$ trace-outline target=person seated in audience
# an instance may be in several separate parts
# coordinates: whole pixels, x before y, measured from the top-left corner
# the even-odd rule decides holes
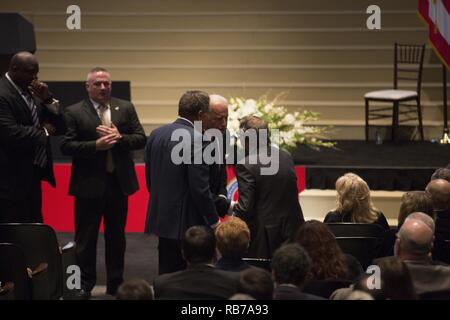
[[[426,192],[430,197],[433,204],[433,208],[435,216],[436,224],[435,240],[434,244],[433,257],[436,259],[450,264],[450,182],[443,179],[437,179],[430,181],[426,188]]]
[[[250,231],[246,223],[238,217],[230,217],[219,225],[216,229],[215,233],[217,244],[217,248],[221,256],[221,257],[216,264],[216,268],[223,270],[234,271],[242,271],[251,267],[250,265],[243,261],[242,257],[246,254],[250,243]]]
[[[407,266],[403,261],[396,257],[391,256],[378,259],[374,262],[380,269],[379,274],[380,278],[376,279],[376,273],[366,273],[362,276],[352,285],[348,288],[337,289],[331,296],[330,299],[335,300],[356,300],[353,295],[354,292],[364,292],[372,297],[373,300],[415,300],[417,297],[409,270]]]
[[[374,206],[371,200],[370,189],[366,182],[359,176],[353,173],[346,173],[346,174],[338,178],[336,182],[337,200],[337,208],[327,214],[324,220],[325,223],[351,222],[356,223],[374,223],[380,225],[384,230],[389,230],[389,225],[383,213]]]
[[[273,296],[274,288],[274,284],[272,280],[271,276],[269,272],[263,269],[257,268],[251,268],[241,272],[238,287],[237,292],[242,294],[246,294],[257,300],[272,300]]]
[[[433,219],[424,213],[416,212],[408,216],[397,234],[397,238],[394,249],[395,256],[406,263],[410,272],[416,292],[419,296],[423,293],[450,289],[450,266],[431,260],[431,251],[433,246],[435,225]]]
[[[411,275],[407,264],[397,257],[390,256],[392,257],[387,257],[381,258],[375,261],[376,265],[380,268],[381,282],[382,291],[386,300],[416,300],[417,296],[414,287]]]
[[[215,268],[214,263],[216,255],[216,241],[213,230],[206,226],[193,226],[186,231],[181,245],[183,256],[187,263],[187,269],[171,273],[161,275],[154,279],[154,289],[155,299],[176,299],[180,300],[191,299],[227,299],[236,293],[239,277],[239,273],[220,270]]]
[[[385,233],[382,240],[381,250],[378,257],[391,256],[395,254],[393,250],[396,238],[396,234],[398,230],[402,225],[404,221],[408,216],[410,214],[414,212],[422,212],[427,214],[431,217],[434,217],[433,208],[432,202],[429,196],[423,191],[410,191],[403,194],[401,198],[401,203],[398,216],[398,228],[392,229],[386,232]]]
[[[119,286],[116,297],[117,300],[153,300],[153,291],[150,285],[146,280],[142,279],[132,279],[124,282]]]
[[[305,222],[299,229],[296,236],[296,242],[306,250],[312,261],[312,267],[310,271],[311,280],[346,280],[353,281],[363,273],[362,265],[352,256],[344,254],[336,241],[335,237],[325,224],[320,221],[312,220]]]
[[[438,168],[432,175],[430,180],[442,179],[446,180],[450,182],[450,167],[446,167],[448,168]]]
[[[274,300],[323,300],[323,298],[302,292],[302,288],[307,280],[312,264],[311,259],[305,250],[299,245],[295,243],[290,243],[282,246],[275,251],[272,260],[272,275],[276,285],[274,293]]]

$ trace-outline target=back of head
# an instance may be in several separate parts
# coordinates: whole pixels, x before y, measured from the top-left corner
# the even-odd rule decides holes
[[[274,284],[271,277],[270,273],[268,271],[258,268],[250,268],[241,272],[237,292],[250,295],[252,297],[257,300],[270,300],[273,298]]]
[[[370,293],[364,291],[358,290],[354,290],[347,296],[345,300],[375,300]]]
[[[435,211],[448,210],[450,209],[450,182],[444,179],[436,179],[429,182],[426,188],[426,192],[430,197],[433,204],[433,208]]]
[[[401,200],[401,204],[398,217],[398,228],[400,228],[404,221],[411,213],[416,212],[422,212],[428,214],[429,216],[433,216],[433,205],[431,200],[429,196],[423,191],[410,191],[403,194]]]
[[[338,178],[336,182],[337,200],[337,211],[342,214],[351,214],[352,221],[358,223],[373,223],[378,217],[377,209],[373,205],[371,201],[370,190],[366,182],[359,176],[353,173],[346,173],[346,174]]]
[[[244,142],[246,149],[251,150],[255,150],[266,147],[270,144],[270,134],[268,124],[266,121],[259,117],[253,115],[249,115],[241,119],[239,127],[244,131],[244,137],[245,141],[241,141],[241,143]]]
[[[435,170],[435,171],[432,175],[430,180],[443,179],[450,182],[450,168],[439,168]]]
[[[287,244],[282,246],[275,251],[272,260],[272,273],[275,281],[278,285],[285,284],[293,284],[302,289],[312,265],[311,259],[305,250],[300,245],[292,243],[293,244]]]
[[[117,292],[116,299],[119,300],[153,300],[153,292],[151,287],[148,282],[142,279],[132,279],[122,283],[119,287]]]
[[[407,265],[403,261],[396,257],[390,256],[392,257],[385,257],[377,260],[377,265],[379,266],[385,299],[394,300],[412,300],[417,299],[411,276]]]
[[[319,280],[332,279],[345,279],[347,275],[347,267],[345,257],[334,236],[325,224],[316,220],[310,220],[302,224],[298,230],[296,236],[296,242],[306,250],[312,261],[312,267],[311,272],[313,279]]]
[[[210,100],[209,95],[205,92],[197,90],[191,90],[193,91],[188,91],[184,93],[181,97],[179,101],[178,115],[187,119],[194,121],[198,120],[200,111],[208,112]]]
[[[229,219],[223,222],[216,228],[215,233],[217,244],[217,248],[222,256],[228,258],[240,258],[244,256],[247,251],[250,241],[250,231],[246,223],[242,220],[237,217],[230,217]]]
[[[397,233],[397,240],[395,246],[395,251],[396,255],[403,260],[418,260],[427,259],[431,251],[434,239],[434,223],[430,217],[422,213],[413,213],[407,218],[405,220],[402,226]]]
[[[206,226],[193,226],[188,229],[185,233],[184,237],[182,241],[182,250],[184,258],[188,264],[199,264],[203,263],[207,264],[212,262],[215,256],[216,244],[214,233],[212,229]]]

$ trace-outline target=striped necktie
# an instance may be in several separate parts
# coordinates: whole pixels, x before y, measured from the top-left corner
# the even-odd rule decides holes
[[[100,114],[100,119],[103,125],[108,126],[106,127],[111,127],[111,124],[110,117],[108,117],[107,112],[109,107],[106,105],[101,105],[97,108],[99,108]],[[111,148],[110,150],[107,150],[106,157],[106,170],[108,173],[112,173],[114,171],[115,167]]]
[[[27,105],[30,111],[33,124],[34,128],[40,128],[39,118],[37,113],[36,106],[32,97],[29,93],[23,93],[26,99]],[[35,165],[41,168],[45,167],[47,163],[47,161],[46,146],[36,146],[35,153],[34,161],[34,165]]]

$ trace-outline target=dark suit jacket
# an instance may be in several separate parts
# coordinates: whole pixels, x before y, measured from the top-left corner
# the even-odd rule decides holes
[[[72,156],[72,171],[69,190],[70,195],[86,198],[97,198],[104,195],[106,183],[106,151],[96,151],[96,141],[99,137],[96,128],[102,123],[95,109],[90,100],[86,99],[65,109],[64,117],[67,129],[61,144],[61,149],[64,154]],[[146,136],[132,103],[121,99],[111,98],[110,104],[111,112],[111,120],[122,135],[122,139],[111,149],[116,173],[124,195],[130,195],[137,191],[139,187],[134,167],[134,163],[131,151],[145,147]]]
[[[303,292],[297,287],[292,286],[288,285],[280,285],[275,288],[274,293],[274,300],[325,300],[324,298],[306,293]]]
[[[236,293],[239,277],[239,273],[220,270],[204,264],[190,266],[185,270],[158,276],[154,281],[154,287],[155,299],[177,299],[181,300],[188,299],[200,299],[204,300],[219,299],[227,299]]]
[[[238,164],[236,167],[236,173],[239,191],[239,199],[237,204],[234,209],[234,213],[239,217],[246,221],[250,229],[251,239],[251,243],[248,252],[248,257],[265,258],[271,258],[274,251],[284,242],[292,239],[300,226],[304,221],[302,210],[300,206],[298,198],[297,179],[292,158],[287,152],[279,149],[279,157],[274,157],[274,163],[278,163],[279,169],[277,173],[273,175],[262,175],[260,170],[263,166],[260,164]]]
[[[55,186],[55,181],[49,140],[43,129],[34,127],[29,108],[21,96],[4,75],[0,80],[0,198],[4,199],[15,200],[22,199],[30,190],[33,174],[35,168],[33,164],[35,156],[35,150],[37,146],[46,146],[48,162],[42,173],[42,179],[48,181],[51,185]],[[62,133],[63,129],[62,115],[56,115],[49,111],[45,105],[40,100],[35,98],[35,102],[40,123],[49,122],[55,126],[58,134]]]
[[[205,164],[194,164],[194,143],[192,138],[194,134],[194,128],[190,123],[182,119],[177,119],[174,123],[163,126],[154,130],[149,137],[146,148],[146,175],[147,185],[150,195],[145,232],[155,234],[160,237],[171,239],[181,239],[188,228],[195,225],[212,225],[218,221],[218,217],[210,187],[210,179],[209,166]],[[176,130],[180,130],[188,135],[184,141],[186,147],[191,147],[192,152],[187,156],[192,164],[181,163],[176,165],[171,158],[172,151],[176,146],[181,148],[181,140],[171,141],[172,133]]]
[[[209,165],[210,173],[210,187],[214,202],[219,216],[224,217],[228,212],[230,202],[227,198],[227,176],[225,158],[225,152],[224,150],[222,162],[221,164],[216,163]]]

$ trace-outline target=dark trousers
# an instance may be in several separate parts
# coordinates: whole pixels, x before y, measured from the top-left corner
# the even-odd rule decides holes
[[[40,174],[36,171],[32,179],[30,190],[25,194],[23,198],[18,200],[0,199],[0,223],[43,223],[42,214],[42,203],[41,180]]]
[[[81,270],[81,276],[82,288],[86,291],[91,291],[96,283],[96,252],[99,229],[102,217],[104,221],[105,256],[107,277],[107,292],[111,294],[115,294],[119,285],[123,282],[124,260],[124,256],[126,247],[125,230],[126,221],[128,206],[128,197],[124,196],[119,184],[117,178],[114,174],[108,174],[107,188],[104,197],[91,199],[87,198],[75,197],[75,235],[77,262]]]
[[[159,237],[158,247],[159,257],[159,274],[170,273],[186,269],[186,263],[182,256],[181,247],[181,241],[177,240]]]

